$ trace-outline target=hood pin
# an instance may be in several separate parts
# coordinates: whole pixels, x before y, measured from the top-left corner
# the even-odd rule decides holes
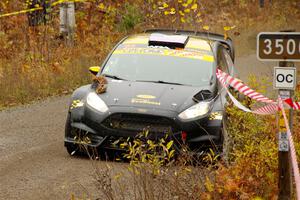
[[[113,99],[116,104],[119,100],[118,98],[117,98],[115,98]]]

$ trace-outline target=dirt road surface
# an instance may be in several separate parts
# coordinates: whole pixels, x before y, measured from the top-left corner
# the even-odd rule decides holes
[[[84,193],[92,194],[92,198],[99,198],[100,193],[96,191],[94,177],[94,169],[88,158],[69,157],[63,145],[64,133],[64,127],[67,111],[69,96],[56,98],[50,98],[45,101],[26,106],[17,107],[0,112],[0,199],[4,199],[8,200],[13,199],[70,199],[71,194],[76,194],[79,198]],[[271,76],[274,63],[264,63],[257,61],[255,54],[238,58],[236,63],[241,79],[245,79],[251,72],[259,77],[263,75]],[[110,163],[115,170],[121,169],[126,167],[127,163]],[[99,167],[105,166],[107,162],[101,161],[97,163]]]

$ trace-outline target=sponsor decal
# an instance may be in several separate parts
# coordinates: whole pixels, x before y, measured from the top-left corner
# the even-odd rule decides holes
[[[157,96],[150,95],[146,95],[140,94],[142,95],[137,95],[136,97],[144,99],[155,99],[156,97]]]
[[[85,104],[80,100],[73,100],[70,108],[71,110],[75,108],[81,107]]]
[[[134,98],[132,98],[131,103],[138,104],[144,104],[155,105],[160,106],[160,102],[154,101],[152,101],[148,99]]]
[[[159,55],[177,57],[186,58],[202,60],[208,62],[214,62],[214,58],[212,55],[204,54],[202,53],[204,52],[193,51],[179,50],[160,48],[119,48],[114,51],[113,54],[131,54],[150,55]]]

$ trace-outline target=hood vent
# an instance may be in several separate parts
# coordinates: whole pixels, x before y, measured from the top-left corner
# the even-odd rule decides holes
[[[196,102],[205,101],[203,100],[211,99],[213,96],[211,91],[207,90],[202,90],[193,96],[193,100]]]

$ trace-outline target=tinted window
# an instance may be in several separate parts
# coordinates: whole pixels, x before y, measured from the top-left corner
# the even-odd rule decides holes
[[[228,67],[224,54],[224,50],[221,46],[218,51],[217,60],[218,58],[218,68],[222,70],[224,72],[228,73]]]
[[[209,85],[213,72],[213,57],[199,52],[189,52],[182,50],[158,49],[145,48],[143,49],[132,49],[132,51],[128,50],[128,49],[120,51],[117,49],[111,56],[105,66],[102,73],[117,76],[127,80],[136,81],[162,81],[182,84],[187,85],[200,86]]]
[[[234,76],[236,73],[234,66],[234,64],[231,57],[228,52],[228,51],[224,49],[224,51],[223,49],[225,59],[228,67],[229,73],[230,75]]]

